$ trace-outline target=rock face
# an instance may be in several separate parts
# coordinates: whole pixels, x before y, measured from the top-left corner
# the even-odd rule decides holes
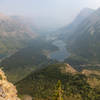
[[[73,67],[68,64],[66,64],[66,72],[74,74],[78,73],[77,72]]]
[[[12,83],[8,82],[7,77],[6,77],[4,72],[0,69],[0,79],[1,77],[0,82],[0,100],[20,100],[17,96],[17,92],[16,88]]]
[[[66,63],[65,63],[63,67],[60,67],[61,72],[67,74],[68,73],[73,74],[77,74],[78,73],[77,70],[76,70],[70,65]]]
[[[94,74],[95,75],[99,75],[100,77],[100,72],[95,70],[89,70],[85,69],[82,71],[82,75],[83,74],[87,76]]]

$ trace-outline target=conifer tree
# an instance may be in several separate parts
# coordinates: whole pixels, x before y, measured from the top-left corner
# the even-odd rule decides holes
[[[55,91],[55,99],[53,100],[63,100],[63,92],[62,87],[60,79],[57,83]]]

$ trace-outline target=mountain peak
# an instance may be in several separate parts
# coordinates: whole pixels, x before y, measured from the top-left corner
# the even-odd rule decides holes
[[[95,10],[89,8],[85,8],[81,10],[78,16],[82,16],[87,17],[92,14]]]
[[[96,11],[94,9],[88,8],[84,8],[80,11]]]

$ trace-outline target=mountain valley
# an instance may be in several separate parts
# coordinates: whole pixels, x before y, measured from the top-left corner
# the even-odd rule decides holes
[[[47,31],[43,33],[35,24],[33,20],[24,17],[16,16],[7,16],[3,14],[0,14],[0,63],[1,69],[5,72],[8,79],[11,82],[15,85],[18,91],[18,95],[21,99],[22,100],[27,100],[22,98],[31,98],[28,100],[99,100],[100,98],[100,87],[99,89],[100,83],[100,38],[100,8],[96,10],[85,8],[78,15],[73,21],[72,23],[61,28],[56,31]]]

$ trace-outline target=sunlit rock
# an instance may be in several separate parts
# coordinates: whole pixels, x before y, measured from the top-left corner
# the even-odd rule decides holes
[[[17,91],[15,86],[7,80],[7,78],[4,72],[0,69],[0,79],[1,77],[0,82],[0,100],[20,100],[17,95]]]

